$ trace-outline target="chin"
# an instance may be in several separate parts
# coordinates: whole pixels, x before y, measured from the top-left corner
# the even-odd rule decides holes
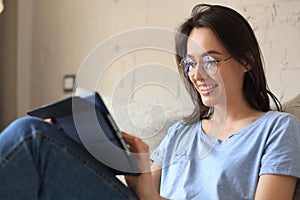
[[[201,96],[202,101],[203,105],[205,105],[207,107],[212,107],[218,105],[225,104],[224,97],[216,96],[213,97],[212,95],[208,96]]]
[[[210,93],[208,94],[202,94],[201,91],[198,91],[201,97],[202,101],[205,106],[210,107],[218,105],[222,105],[225,104],[226,100],[227,99],[223,97],[225,96],[224,92],[223,92],[219,90],[215,90]]]
[[[202,102],[204,106],[209,107],[214,106],[211,100],[211,98],[206,97],[202,97],[201,95]]]

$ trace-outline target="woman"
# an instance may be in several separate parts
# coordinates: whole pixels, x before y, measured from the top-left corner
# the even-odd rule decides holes
[[[162,196],[172,199],[265,199],[292,199],[300,173],[300,161],[299,157],[300,147],[299,123],[295,118],[285,113],[270,111],[269,95],[279,110],[281,106],[277,99],[267,88],[259,47],[253,31],[245,19],[235,11],[226,7],[205,5],[195,6],[191,17],[180,26],[177,41],[177,63],[182,77],[196,107],[193,113],[182,122],[178,122],[170,128],[167,136],[150,157],[154,162],[153,166],[159,170],[153,171],[153,179],[155,188]]]
[[[179,70],[196,107],[193,113],[183,121],[174,124],[169,130],[168,134],[151,156],[153,162],[151,171],[149,163],[149,147],[139,139],[125,133],[123,134],[132,151],[140,154],[140,166],[143,172],[140,176],[125,176],[130,190],[116,180],[111,172],[87,152],[59,131],[56,127],[33,118],[27,118],[16,121],[0,135],[0,177],[3,183],[0,189],[0,199],[52,199],[136,199],[162,199],[166,198],[177,199],[257,199],[292,199],[300,173],[300,161],[298,157],[300,150],[300,127],[295,117],[284,113],[270,111],[268,95],[273,99],[280,110],[280,105],[272,93],[267,90],[259,48],[252,30],[244,18],[231,9],[221,6],[199,5],[193,9],[192,16],[178,28],[180,33],[177,39],[177,59]]]

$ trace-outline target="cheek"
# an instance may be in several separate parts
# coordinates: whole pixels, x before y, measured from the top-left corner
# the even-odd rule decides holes
[[[241,90],[243,86],[244,76],[244,71],[240,69],[242,68],[239,66],[237,67],[229,67],[228,69],[224,70],[220,70],[220,74],[222,78],[223,83],[226,90],[227,91],[233,90],[234,92],[239,91]],[[229,69],[230,68],[232,69]]]
[[[194,78],[190,77],[189,78],[190,82],[192,83],[193,87],[197,89],[197,83],[196,85],[197,82]]]
[[[214,81],[218,83],[219,87],[218,85],[218,89],[217,92],[219,96],[223,96],[224,97],[226,93],[226,89],[228,84],[230,84],[227,80],[226,76],[225,79],[222,74],[219,73],[213,77]]]

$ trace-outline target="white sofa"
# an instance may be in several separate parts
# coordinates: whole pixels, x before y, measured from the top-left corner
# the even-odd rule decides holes
[[[283,103],[283,109],[284,111],[292,114],[296,116],[300,122],[300,94],[296,95],[295,97],[288,101]]]

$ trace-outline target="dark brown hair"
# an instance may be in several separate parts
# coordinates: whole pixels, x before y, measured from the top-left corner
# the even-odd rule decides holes
[[[184,82],[185,86],[193,101],[195,108],[192,114],[183,120],[187,123],[192,123],[205,118],[209,118],[213,109],[205,106],[202,101],[200,95],[184,72],[184,71],[180,64],[181,59],[186,56],[187,50],[187,39],[193,28],[203,27],[207,27],[211,29],[232,57],[242,64],[251,66],[251,69],[245,74],[243,86],[243,93],[249,105],[254,109],[265,112],[271,110],[269,96],[274,102],[277,110],[281,111],[281,105],[278,99],[272,94],[268,88],[265,76],[261,51],[254,33],[251,27],[244,17],[237,12],[230,8],[218,5],[199,4],[194,7],[191,15],[178,29],[178,33],[176,37],[176,59],[179,72]]]

